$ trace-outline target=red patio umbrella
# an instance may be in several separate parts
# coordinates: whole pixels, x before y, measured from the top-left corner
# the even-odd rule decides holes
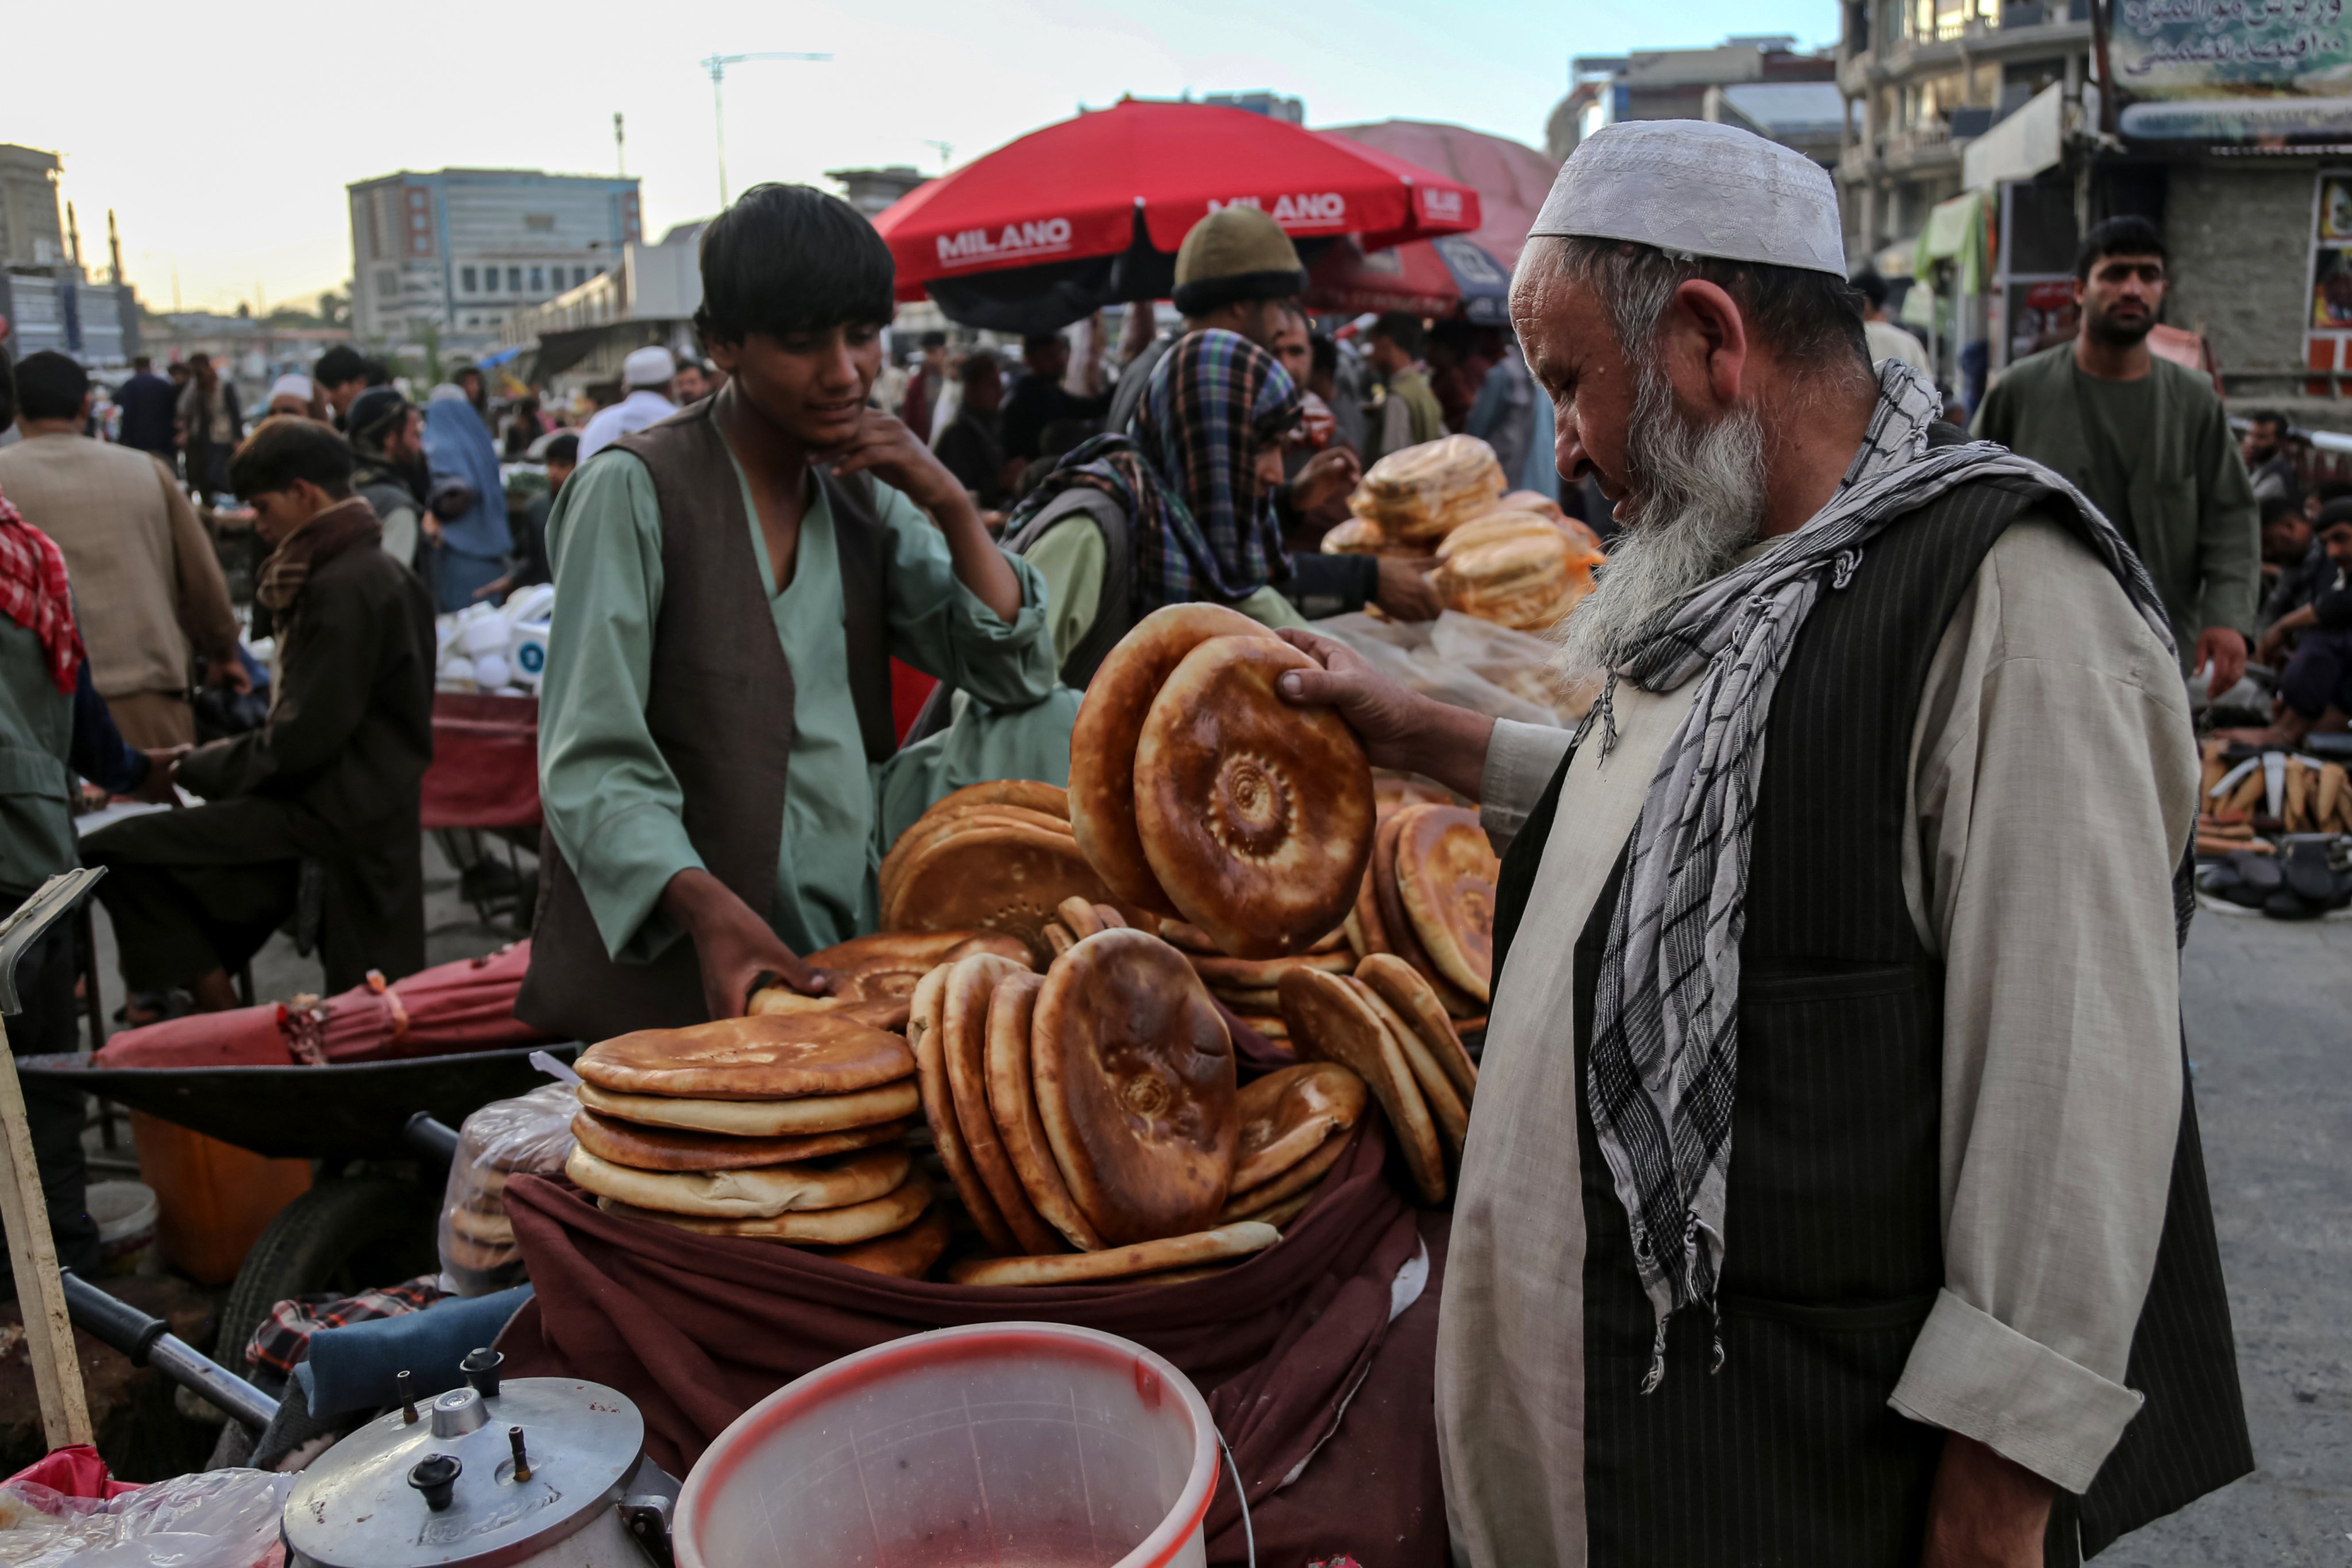
[[[897,263],[898,298],[913,301],[944,285],[1020,268],[1061,268],[1035,279],[1038,289],[1072,288],[1069,298],[1154,297],[1149,294],[1104,295],[1109,261],[1139,249],[1173,254],[1192,225],[1215,207],[1244,203],[1265,211],[1299,240],[1360,235],[1368,247],[1475,228],[1480,221],[1479,197],[1474,189],[1371,146],[1327,136],[1256,113],[1201,104],[1128,100],[1031,133],[908,194],[876,219]],[[1107,276],[1080,279],[1066,264],[1099,262]]]
[[[1509,269],[1465,236],[1449,236],[1432,240],[1412,241],[1367,255],[1349,241],[1332,246],[1310,268],[1305,302],[1310,309],[1352,314],[1403,310],[1429,318],[1459,318],[1482,325],[1499,325],[1508,321]]]

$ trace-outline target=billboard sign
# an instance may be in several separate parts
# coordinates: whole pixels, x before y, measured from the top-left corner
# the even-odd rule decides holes
[[[2109,49],[2115,85],[2133,99],[2352,98],[2352,23],[2345,16],[2345,0],[2115,0]]]

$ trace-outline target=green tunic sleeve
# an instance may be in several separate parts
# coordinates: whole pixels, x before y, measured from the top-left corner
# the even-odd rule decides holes
[[[1081,514],[1060,520],[1031,545],[1023,559],[1037,571],[1044,582],[1055,668],[1061,668],[1072,651],[1093,626],[1099,605],[1108,557],[1101,532],[1090,517]]]
[[[561,489],[547,529],[557,598],[540,700],[541,796],[547,824],[575,876],[610,954],[620,962],[650,962],[683,933],[656,908],[663,889],[678,870],[703,866],[683,826],[683,793],[646,725],[655,625],[663,588],[660,519],[651,476],[635,457],[616,451],[582,467]]]
[[[878,483],[874,489],[877,512],[890,534],[893,556],[890,593],[891,651],[905,663],[947,681],[993,708],[1020,709],[1040,701],[1053,689],[1057,669],[1043,579],[1035,568],[1019,557],[1006,556],[1021,584],[1022,609],[1010,624],[999,617],[956,577],[945,539],[936,525],[903,494]]]

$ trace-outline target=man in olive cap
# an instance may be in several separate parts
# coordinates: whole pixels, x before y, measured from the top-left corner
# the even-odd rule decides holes
[[[1173,301],[1184,318],[1185,333],[1217,328],[1233,331],[1269,352],[1281,326],[1283,306],[1304,293],[1307,275],[1288,236],[1273,217],[1255,206],[1233,205],[1213,210],[1188,232],[1177,253]],[[1115,433],[1127,430],[1155,368],[1179,335],[1161,334],[1125,370],[1117,384],[1106,428]]]

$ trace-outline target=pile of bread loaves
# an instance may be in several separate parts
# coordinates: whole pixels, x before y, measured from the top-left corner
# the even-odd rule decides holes
[[[1350,500],[1351,518],[1325,535],[1324,552],[1436,557],[1430,581],[1448,608],[1515,629],[1538,632],[1559,622],[1594,586],[1592,572],[1604,559],[1597,536],[1537,491],[1504,492],[1504,479],[1491,448],[1475,437],[1453,436],[1393,453],[1373,465]]]
[[[949,1279],[973,1285],[1072,1285],[1126,1279],[1158,1284],[1197,1279],[1268,1247],[1314,1194],[1362,1115],[1364,1085],[1344,1068],[1278,1074],[1239,1089],[1230,1032],[1185,959],[1160,939],[1122,924],[1102,924],[1062,952],[1042,974],[993,955],[975,955],[936,969],[918,987],[909,1028],[925,1111],[943,1170],[985,1248],[949,1265]]]
[[[904,1037],[840,1013],[795,1013],[724,1019],[680,1029],[638,1031],[592,1046],[575,1064],[582,1079],[567,1174],[609,1212],[715,1236],[755,1237],[812,1247],[853,1267],[909,1279],[925,1275],[947,1247],[948,1222],[931,1205],[932,1188],[914,1168],[906,1136],[920,1106],[912,1054]]]
[[[2352,833],[2352,777],[2343,763],[2313,760],[2294,753],[2273,752],[2249,757],[2232,766],[2225,760],[2231,742],[2214,737],[2202,747],[2202,809],[2198,825],[2196,853],[2204,856],[2222,856],[2242,851],[2273,853],[2276,846],[2257,835],[2258,826],[2288,834]],[[2273,757],[2277,760],[2276,780],[2272,779]]]

